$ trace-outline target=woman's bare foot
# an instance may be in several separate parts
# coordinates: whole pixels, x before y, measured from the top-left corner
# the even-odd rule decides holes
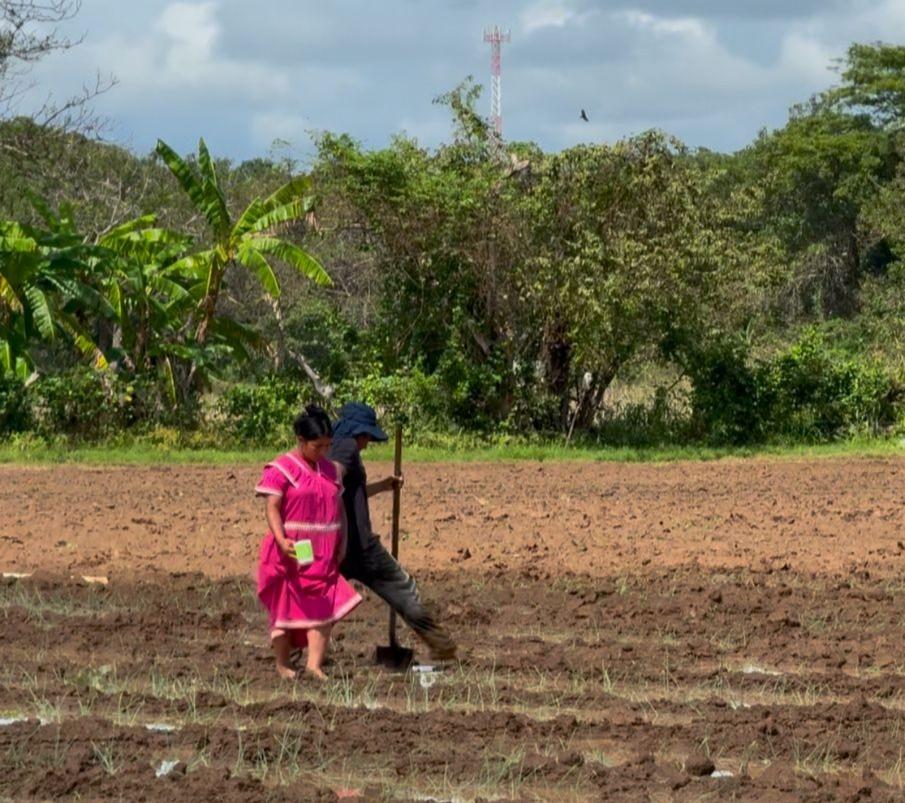
[[[290,666],[286,665],[286,666],[277,665],[277,672],[281,678],[291,680],[297,678],[297,671]]]
[[[306,666],[305,670],[305,674],[320,682],[326,682],[328,679],[327,675],[325,675],[321,669],[317,667]]]

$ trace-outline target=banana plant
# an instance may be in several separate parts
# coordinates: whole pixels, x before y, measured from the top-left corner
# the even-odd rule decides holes
[[[171,401],[176,404],[180,395],[185,396],[191,392],[190,377],[200,372],[202,376],[223,365],[225,359],[252,360],[252,354],[265,349],[266,341],[256,330],[222,315],[215,315],[211,320],[203,343],[199,343],[192,335],[194,315],[197,309],[200,284],[190,261],[184,258],[191,241],[189,237],[157,226],[155,215],[147,215],[126,223],[108,232],[98,240],[98,257],[106,264],[109,277],[105,293],[116,323],[117,339],[108,356],[137,374],[155,371],[163,378]]]
[[[150,214],[128,221],[99,236],[95,258],[105,266],[106,277],[103,294],[108,305],[116,336],[110,348],[109,357],[114,364],[121,364],[132,373],[158,372],[164,380],[172,403],[177,402],[174,378],[175,349],[185,338],[184,326],[191,317],[195,305],[190,291],[191,279],[174,270],[172,265],[183,257],[191,242],[189,237],[157,226],[156,215]]]
[[[62,334],[69,337],[81,354],[90,359],[97,369],[108,368],[106,358],[83,323],[83,312],[96,306],[100,299],[97,293],[85,280],[87,250],[85,244],[72,233],[71,214],[64,211],[46,231],[24,226],[14,221],[0,221],[0,371],[25,377],[34,366],[31,350],[37,341],[52,343]]]
[[[318,261],[308,252],[278,235],[279,230],[306,217],[313,209],[310,180],[302,176],[291,180],[267,198],[253,200],[235,220],[231,218],[224,193],[220,185],[214,164],[205,142],[201,139],[198,147],[197,168],[181,157],[165,142],[158,140],[156,151],[209,225],[209,246],[184,257],[173,265],[173,270],[190,272],[197,280],[191,291],[196,300],[193,321],[195,325],[194,341],[202,347],[210,335],[216,320],[216,308],[225,272],[231,264],[241,265],[255,275],[264,291],[272,300],[282,295],[280,285],[272,266],[272,260],[278,260],[294,268],[301,274],[322,287],[332,284],[331,279]]]

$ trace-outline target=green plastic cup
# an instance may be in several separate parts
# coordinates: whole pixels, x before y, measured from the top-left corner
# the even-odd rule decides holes
[[[294,551],[296,560],[301,564],[307,565],[313,563],[314,559],[312,542],[308,539],[296,541],[294,544]]]

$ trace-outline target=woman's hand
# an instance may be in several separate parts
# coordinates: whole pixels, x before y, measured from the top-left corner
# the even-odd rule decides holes
[[[295,549],[293,543],[284,538],[281,539],[275,538],[278,548],[285,557],[295,559]]]
[[[282,505],[282,497],[276,496],[268,496],[265,511],[265,515],[270,533],[273,534],[277,547],[284,557],[295,559],[295,555],[294,544],[287,539],[283,527],[281,511]]]

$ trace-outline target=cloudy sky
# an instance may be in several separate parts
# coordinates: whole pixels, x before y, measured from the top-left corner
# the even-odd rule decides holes
[[[64,30],[86,38],[79,47],[41,62],[32,73],[36,95],[66,96],[99,72],[114,75],[119,84],[97,102],[97,109],[111,120],[109,137],[144,153],[160,137],[187,152],[202,134],[216,153],[238,159],[266,154],[275,138],[289,140],[299,158],[311,152],[309,131],[325,129],[349,133],[369,147],[380,146],[402,131],[431,146],[445,140],[450,130],[447,112],[430,101],[470,74],[489,87],[489,47],[481,40],[484,26],[496,24],[511,30],[511,41],[503,50],[503,114],[506,139],[535,141],[549,151],[588,141],[609,141],[653,127],[664,129],[691,145],[729,151],[743,146],[762,128],[783,125],[789,107],[836,81],[829,67],[852,41],[905,42],[905,0],[418,0],[186,0],[83,0],[81,12]],[[489,91],[485,90],[480,109],[489,113]],[[586,108],[591,123],[579,120],[579,109]]]

